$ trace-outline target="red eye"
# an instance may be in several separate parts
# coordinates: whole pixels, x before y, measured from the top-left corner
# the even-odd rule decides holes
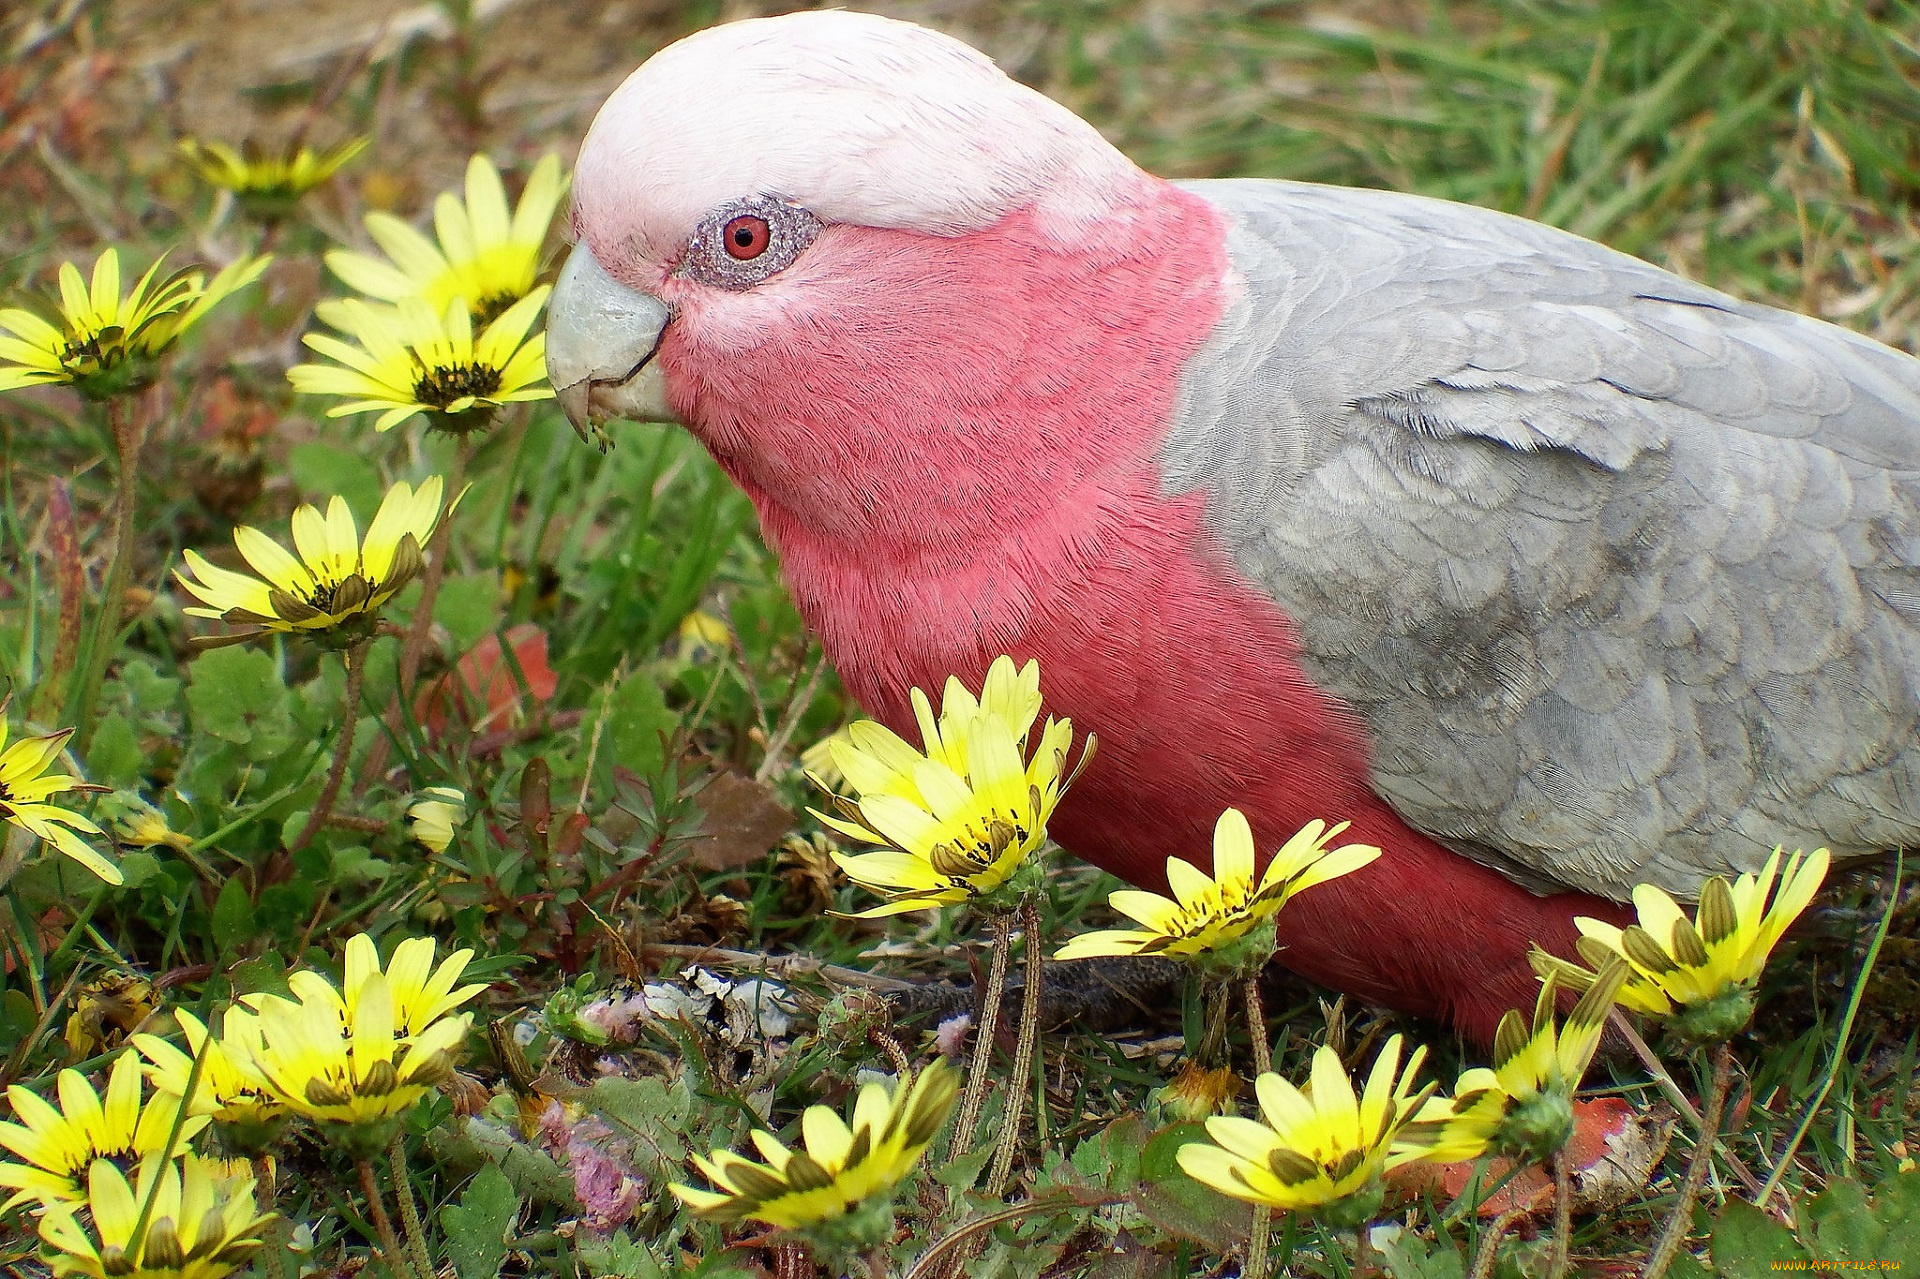
[[[750,260],[759,257],[768,247],[770,240],[770,230],[767,222],[758,216],[744,215],[732,219],[726,223],[722,233],[723,242],[728,255],[737,260]]]

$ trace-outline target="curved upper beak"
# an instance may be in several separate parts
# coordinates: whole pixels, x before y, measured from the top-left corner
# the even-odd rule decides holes
[[[673,311],[665,301],[615,281],[582,243],[574,248],[554,288],[548,307],[546,359],[548,375],[561,406],[581,439],[594,438],[604,450],[608,441],[599,424],[609,418],[655,421],[678,421],[667,400],[664,379],[655,356]]]

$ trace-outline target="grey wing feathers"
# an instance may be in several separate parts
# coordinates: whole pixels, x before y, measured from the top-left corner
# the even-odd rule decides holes
[[[1736,300],[1560,231],[1476,208],[1387,193],[1274,182],[1191,183],[1228,214],[1236,302],[1188,373],[1162,462],[1171,491],[1207,490],[1211,522],[1240,565],[1296,621],[1308,674],[1362,716],[1374,740],[1373,785],[1409,823],[1538,887],[1570,885],[1619,899],[1640,879],[1691,896],[1706,875],[1753,869],[1777,843],[1858,855],[1920,839],[1920,362],[1830,325]]]

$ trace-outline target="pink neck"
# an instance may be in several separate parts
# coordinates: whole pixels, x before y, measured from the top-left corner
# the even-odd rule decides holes
[[[676,406],[756,504],[802,607],[838,651],[858,641],[835,625],[859,596],[932,634],[1016,631],[1031,607],[1030,584],[1070,575],[1107,540],[1113,513],[1159,490],[1154,456],[1170,414],[1178,371],[1220,317],[1216,284],[1226,267],[1219,215],[1204,202],[1144,175],[1133,207],[1116,222],[1113,248],[1055,239],[1034,211],[1017,212],[986,231],[954,239],[847,226],[831,227],[793,270],[806,269],[744,319],[740,296],[684,295],[661,358]],[[1100,327],[1060,326],[1062,311],[1104,316]]]

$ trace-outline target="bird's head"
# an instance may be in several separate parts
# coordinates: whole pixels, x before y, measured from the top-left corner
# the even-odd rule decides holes
[[[1018,209],[1041,212],[1049,231],[1067,239],[1099,232],[1101,219],[1141,175],[1075,114],[1006,76],[989,59],[958,40],[910,23],[865,14],[824,10],[730,23],[685,38],[649,58],[604,104],[581,147],[574,185],[573,226],[579,241],[553,299],[548,362],[562,402],[578,427],[587,417],[671,414],[657,376],[633,386],[628,374],[644,374],[664,328],[694,312],[710,337],[727,337],[744,355],[770,334],[769,322],[802,323],[810,305],[834,305],[849,279],[849,240],[865,229],[949,238],[988,228]]]
[[[1164,313],[1179,282],[1153,265],[1179,238],[1168,230],[1168,185],[1142,172],[1073,112],[1013,80],[965,43],[907,22],[829,10],[725,24],[681,40],[651,57],[606,101],[583,143],[574,177],[572,225],[578,239],[549,306],[548,368],[562,405],[579,429],[609,417],[683,420],[763,506],[804,511],[814,531],[841,537],[876,530],[874,511],[940,489],[972,503],[1022,504],[1088,470],[1086,461],[1129,416],[1103,396],[1142,396],[1121,365],[1141,358],[1137,332],[1115,356],[1098,344],[1130,335],[1130,312]],[[1095,328],[1062,325],[1053,313],[1076,297]],[[1049,424],[1040,401],[1071,403],[1073,420]],[[1112,388],[1064,395],[1078,378]],[[1022,460],[1018,482],[1000,479],[1010,460]]]

